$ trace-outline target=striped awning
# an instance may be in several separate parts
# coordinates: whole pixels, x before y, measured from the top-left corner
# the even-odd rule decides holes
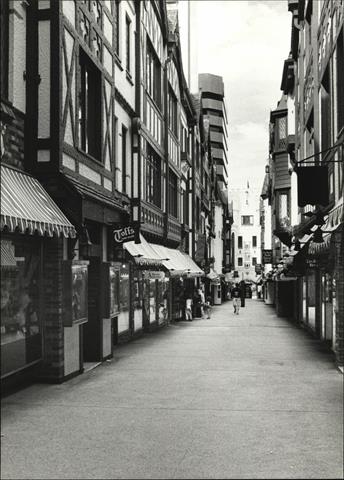
[[[188,254],[177,249],[168,248],[164,246],[155,244],[150,244],[152,248],[156,251],[161,258],[169,259],[163,261],[164,267],[169,271],[171,276],[185,275],[189,277],[195,277],[204,275],[204,273],[193,260]]]
[[[140,238],[141,243],[137,244],[133,241],[124,243],[123,246],[134,259],[135,263],[142,268],[154,267],[166,269],[172,276],[185,275],[189,277],[203,276],[204,273],[197,265],[189,255],[176,249],[166,248],[168,247],[147,242],[141,233]]]
[[[11,233],[17,230],[21,233],[26,233],[33,234],[37,232],[41,236],[46,235],[50,237],[54,235],[74,238],[76,234],[75,228],[69,221],[42,186],[39,181],[26,173],[1,165],[1,216],[0,225],[1,231],[7,228]]]
[[[167,257],[162,256],[152,248],[150,243],[146,241],[142,234],[140,234],[140,243],[136,243],[133,241],[127,242],[123,244],[124,249],[133,257],[136,264],[142,268],[147,267],[164,268],[164,261]]]

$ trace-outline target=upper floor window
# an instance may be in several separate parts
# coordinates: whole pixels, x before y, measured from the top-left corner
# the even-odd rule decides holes
[[[127,72],[130,72],[131,68],[130,69],[131,61],[131,44],[130,40],[131,28],[131,22],[128,16],[126,16],[126,68]]]
[[[84,51],[80,49],[79,59],[80,71],[79,111],[78,119],[79,121],[79,145],[81,149],[98,160],[101,160],[101,104],[100,100],[101,96],[101,75],[99,70]]]
[[[178,217],[178,195],[177,197],[178,191],[178,180],[176,175],[170,169],[169,172],[169,179],[168,184],[169,182],[168,195],[168,212],[176,218]]]
[[[158,207],[161,207],[161,160],[159,156],[153,149],[153,148],[148,145],[147,146],[146,171],[146,200],[152,203]]]
[[[243,247],[243,238],[242,236],[238,236],[238,249],[242,249]]]
[[[128,193],[127,190],[127,129],[126,127],[122,125],[122,192],[124,193]]]
[[[241,216],[241,224],[246,226],[249,225],[253,225],[253,216],[249,215],[245,215]]]
[[[275,136],[276,148],[278,149],[282,149],[286,148],[287,142],[286,144],[287,138],[287,117],[283,117],[276,119],[275,130]]]
[[[178,134],[178,130],[177,111],[178,111],[177,104],[177,100],[173,92],[171,87],[169,87],[168,94],[168,111],[169,127],[173,133],[177,136]]]
[[[252,247],[255,248],[257,247],[257,236],[252,236]]]
[[[114,18],[115,38],[115,52],[118,57],[119,57],[120,53],[120,0],[115,0],[114,7]]]
[[[147,35],[146,63],[146,87],[147,91],[158,107],[161,107],[161,68],[159,60],[155,53],[153,48]]]
[[[1,80],[1,98],[8,99],[8,78],[9,70],[8,72],[9,62],[9,1],[0,2],[1,26]]]

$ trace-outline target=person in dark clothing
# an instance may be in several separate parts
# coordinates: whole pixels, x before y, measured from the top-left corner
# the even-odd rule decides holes
[[[231,294],[233,301],[234,314],[239,314],[240,302],[241,289],[240,289],[238,284],[236,284],[233,288],[232,287]]]
[[[243,279],[240,283],[240,288],[241,294],[240,292],[241,302],[241,307],[245,307],[245,299],[246,287],[245,282]]]

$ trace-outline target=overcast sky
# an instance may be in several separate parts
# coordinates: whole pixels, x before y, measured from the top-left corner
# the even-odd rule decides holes
[[[229,187],[245,187],[248,179],[251,186],[261,188],[264,175],[264,168],[268,154],[268,127],[270,110],[275,108],[281,96],[280,86],[284,59],[288,57],[290,48],[291,26],[291,15],[288,11],[287,0],[257,0],[233,0],[215,1],[198,0],[193,2],[191,19],[197,23],[197,64],[199,73],[213,73],[224,77],[226,103],[229,119]],[[197,2],[197,10],[193,9]]]

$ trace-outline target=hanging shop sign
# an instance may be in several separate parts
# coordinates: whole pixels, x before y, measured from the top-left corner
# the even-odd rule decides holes
[[[262,271],[262,266],[261,264],[257,264],[256,266],[255,264],[255,273],[258,275],[260,275]]]
[[[329,201],[328,165],[319,165],[317,166],[299,166],[295,169],[298,179],[298,206],[303,207],[307,205],[320,205],[324,206],[328,205]]]
[[[113,238],[116,245],[119,245],[130,241],[134,241],[136,237],[137,231],[137,227],[131,224],[127,225],[119,225],[113,229]]]
[[[265,264],[272,264],[272,249],[263,249],[263,254],[262,263]]]

